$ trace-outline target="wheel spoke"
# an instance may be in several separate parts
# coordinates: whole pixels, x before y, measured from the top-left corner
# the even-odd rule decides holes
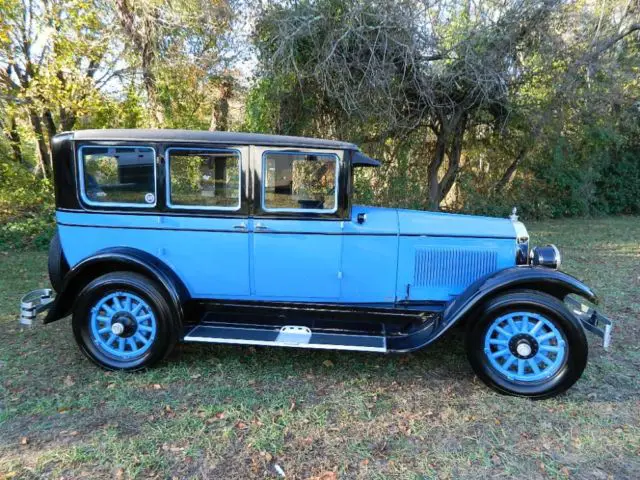
[[[109,316],[113,316],[115,314],[115,310],[114,310],[105,303],[104,303],[101,308],[105,310],[105,311]]]
[[[497,325],[496,329],[499,333],[508,338],[509,338],[513,335],[502,328],[498,326]]]
[[[491,354],[494,358],[498,358],[507,354],[509,354],[509,350],[508,348],[496,352],[492,352]]]
[[[153,327],[147,326],[148,325],[139,324],[138,327],[139,330],[145,331],[149,331],[149,332],[153,330]]]
[[[560,347],[548,345],[540,345],[539,349],[543,351],[554,352],[560,352]]]
[[[107,345],[111,345],[112,342],[117,338],[115,334],[111,333],[109,337],[106,342]]]
[[[121,310],[122,310],[122,306],[117,296],[117,295],[113,297],[113,305],[116,311]]]
[[[496,345],[508,345],[508,340],[502,339],[490,339],[489,342],[489,344]]]
[[[119,351],[123,352],[125,347],[125,339],[121,337],[118,340],[118,347]]]
[[[143,303],[140,302],[134,307],[132,311],[131,310],[132,315],[136,316],[139,311],[143,308]]]
[[[138,348],[136,343],[134,339],[134,337],[129,337],[128,339],[127,337],[127,342],[131,348],[132,353],[133,352],[137,350]]]
[[[541,353],[538,353],[535,358],[538,359],[540,359],[546,365],[550,365],[554,362],[545,355]]]
[[[543,325],[544,324],[543,321],[539,320],[535,325],[529,332],[531,335],[535,337],[538,331]]]
[[[109,322],[110,320],[110,318],[103,316],[99,315],[95,318],[99,321],[102,322]]]
[[[509,370],[509,369],[516,360],[516,357],[512,355],[507,360],[502,366],[502,367],[505,371]]]
[[[508,323],[511,329],[512,333],[512,335],[518,332],[518,329],[511,316],[508,319]]]
[[[111,331],[111,327],[109,326],[103,328],[98,330],[98,334],[103,334]]]
[[[557,336],[555,332],[550,332],[546,334],[536,338],[536,340],[540,343],[544,342]]]
[[[535,360],[533,359],[529,359],[528,362],[529,365],[532,370],[536,375],[540,373],[540,370]]]
[[[141,333],[137,332],[136,333],[134,337],[144,345],[145,344],[148,342],[148,339],[144,337]]]
[[[129,312],[131,311],[131,306],[132,300],[131,296],[127,295],[124,306],[124,309]]]
[[[518,359],[517,368],[517,372],[519,376],[525,375],[524,374],[525,362],[526,361],[522,359]]]
[[[529,321],[527,316],[523,316],[521,328],[521,332],[525,333],[528,331],[528,327]]]

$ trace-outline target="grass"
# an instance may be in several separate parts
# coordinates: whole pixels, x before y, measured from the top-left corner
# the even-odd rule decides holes
[[[591,336],[590,361],[584,376],[566,395],[540,403],[496,395],[475,378],[466,361],[459,332],[424,351],[401,356],[225,346],[180,345],[169,360],[156,369],[138,374],[103,373],[82,357],[72,338],[69,319],[23,332],[17,325],[17,301],[25,291],[47,285],[45,252],[0,252],[0,478],[277,478],[277,465],[290,478],[359,478],[384,479],[521,477],[526,478],[640,478],[640,326],[640,218],[553,221],[529,225],[535,243],[554,242],[564,251],[565,270],[583,279],[603,296],[603,310],[616,320],[613,348],[606,354]]]

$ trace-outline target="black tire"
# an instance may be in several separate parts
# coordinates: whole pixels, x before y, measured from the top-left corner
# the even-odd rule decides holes
[[[69,270],[69,266],[64,256],[61,246],[58,233],[56,228],[56,231],[50,242],[48,260],[48,272],[51,285],[55,292],[60,293],[64,279]]]
[[[165,299],[165,295],[163,289],[153,281],[142,275],[131,272],[115,272],[104,275],[93,280],[81,291],[74,308],[72,323],[75,338],[82,352],[92,361],[104,369],[133,371],[150,367],[162,360],[170,353],[179,339],[180,326],[175,313]],[[117,292],[136,296],[144,301],[151,311],[155,320],[155,331],[153,340],[148,342],[148,349],[139,355],[127,359],[123,359],[108,353],[92,335],[91,323],[92,315],[92,310],[102,299]],[[137,324],[133,327],[137,331]]]
[[[502,295],[488,302],[482,311],[477,321],[472,319],[468,324],[466,338],[466,349],[469,361],[477,376],[493,389],[502,394],[540,399],[550,398],[567,390],[580,378],[586,366],[588,355],[588,343],[582,326],[561,301],[547,294],[535,291],[520,291]],[[499,372],[491,363],[485,350],[485,337],[494,321],[504,315],[517,312],[530,312],[543,316],[557,329],[566,340],[565,344],[566,352],[557,371],[548,378],[531,382],[518,381]]]

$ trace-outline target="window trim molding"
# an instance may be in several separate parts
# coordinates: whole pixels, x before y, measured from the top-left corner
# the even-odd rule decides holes
[[[335,153],[310,151],[270,150],[264,150],[261,156],[261,181],[260,192],[261,202],[260,206],[263,211],[269,213],[279,213],[283,212],[290,213],[296,213],[335,214],[338,210],[338,203],[339,199],[338,194],[340,182],[340,157]],[[314,209],[292,208],[268,208],[266,205],[266,156],[269,154],[308,156],[313,155],[321,157],[332,157],[335,161],[334,199],[334,209]]]
[[[144,145],[81,145],[77,150],[78,154],[77,163],[78,167],[80,194],[81,200],[86,204],[93,207],[130,207],[152,209],[158,205],[158,185],[157,162],[157,151],[154,146]],[[85,177],[84,173],[84,157],[83,150],[87,148],[121,148],[148,149],[153,152],[153,172],[154,200],[153,204],[144,202],[139,203],[121,202],[98,202],[89,199],[86,193]]]
[[[165,203],[168,208],[174,210],[192,210],[215,211],[237,212],[241,210],[242,206],[242,153],[239,149],[231,148],[206,148],[188,147],[168,147],[164,149],[165,165],[165,192],[166,198]],[[207,152],[232,152],[237,156],[238,162],[238,169],[239,173],[238,178],[238,185],[237,206],[229,207],[198,205],[177,205],[172,203],[171,198],[171,173],[170,169],[171,155],[172,150],[194,151]]]

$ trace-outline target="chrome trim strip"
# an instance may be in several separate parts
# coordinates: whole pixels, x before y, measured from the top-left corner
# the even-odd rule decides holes
[[[183,341],[225,344],[250,345],[291,347],[317,349],[355,351],[382,352],[387,352],[386,344],[382,347],[364,347],[344,345],[337,345],[315,344],[311,343],[303,344],[297,344],[274,341],[266,341],[252,340],[234,339],[218,338],[191,336],[185,336]]]

